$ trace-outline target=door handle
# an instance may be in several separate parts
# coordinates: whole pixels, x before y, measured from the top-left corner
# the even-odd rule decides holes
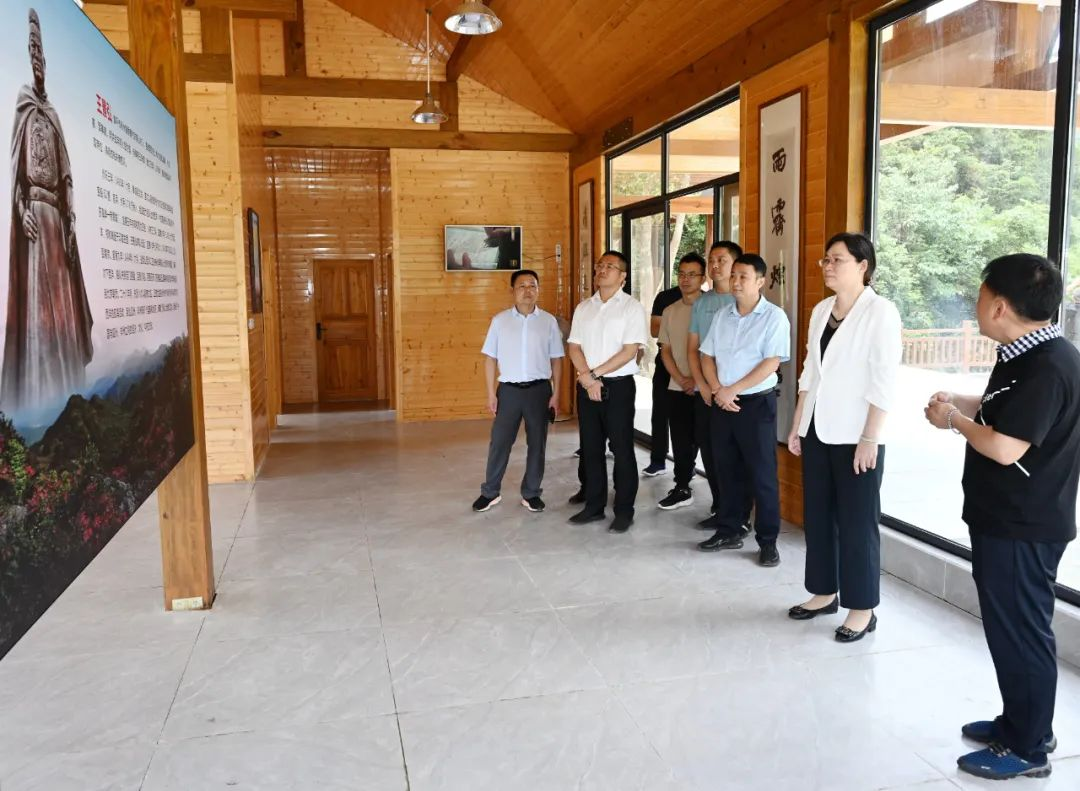
[[[323,330],[321,322],[316,322],[316,340],[322,340],[322,334]]]

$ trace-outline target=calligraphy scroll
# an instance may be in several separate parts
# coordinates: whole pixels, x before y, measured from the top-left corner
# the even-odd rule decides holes
[[[768,265],[764,295],[772,302],[785,310],[791,324],[791,359],[780,367],[781,379],[777,418],[777,440],[785,441],[791,425],[797,398],[796,360],[802,352],[798,342],[798,278],[801,255],[801,222],[803,175],[803,91],[797,91],[760,108],[760,195],[759,250]]]

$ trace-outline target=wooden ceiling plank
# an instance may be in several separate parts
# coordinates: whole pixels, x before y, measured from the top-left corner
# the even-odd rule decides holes
[[[216,9],[236,12],[237,16],[248,18],[265,18],[272,19],[293,20],[297,19],[297,6],[298,0],[185,0],[184,7],[199,10],[207,10]],[[88,4],[113,5],[127,5],[129,0],[84,0]]]
[[[1053,128],[1055,105],[1055,92],[991,88],[885,83],[881,91],[881,124],[979,126],[1033,129]]]
[[[394,148],[427,149],[482,150],[545,152],[567,152],[576,145],[577,137],[571,134],[521,133],[492,133],[352,128],[353,127],[321,127],[279,126],[263,128],[264,145],[268,147],[389,149]]]
[[[347,78],[282,77],[264,75],[260,79],[260,93],[269,96],[307,96],[314,97],[422,100],[425,92],[425,83],[411,80],[356,79]],[[433,82],[434,90],[438,90],[443,83]]]

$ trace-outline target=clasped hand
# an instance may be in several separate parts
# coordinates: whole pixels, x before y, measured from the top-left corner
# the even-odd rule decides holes
[[[737,390],[730,386],[718,386],[712,390],[714,402],[726,411],[737,412],[741,411],[741,407],[738,404],[738,395]]]
[[[945,429],[949,427],[948,422],[949,416],[956,408],[952,401],[952,394],[944,391],[939,391],[930,398],[924,410],[924,414],[929,423],[939,429]]]

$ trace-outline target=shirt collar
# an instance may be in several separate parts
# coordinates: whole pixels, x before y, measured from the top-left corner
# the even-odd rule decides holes
[[[610,303],[620,301],[625,297],[630,296],[624,289],[619,288],[613,296],[609,298],[608,303],[605,303],[600,296],[598,288],[594,293],[591,298],[593,300],[601,306]]]
[[[512,316],[522,320],[527,320],[537,315],[540,310],[539,306],[535,306],[531,314],[522,314],[517,308],[515,304],[508,309]]]
[[[1057,324],[1051,324],[1028,333],[1009,344],[999,345],[997,349],[997,354],[999,362],[1007,362],[1045,342],[1062,336],[1061,326]]]
[[[769,303],[764,294],[761,294],[757,303],[751,312],[760,314],[765,312]],[[733,315],[741,317],[738,311],[738,303],[733,299],[729,306],[729,310]]]

